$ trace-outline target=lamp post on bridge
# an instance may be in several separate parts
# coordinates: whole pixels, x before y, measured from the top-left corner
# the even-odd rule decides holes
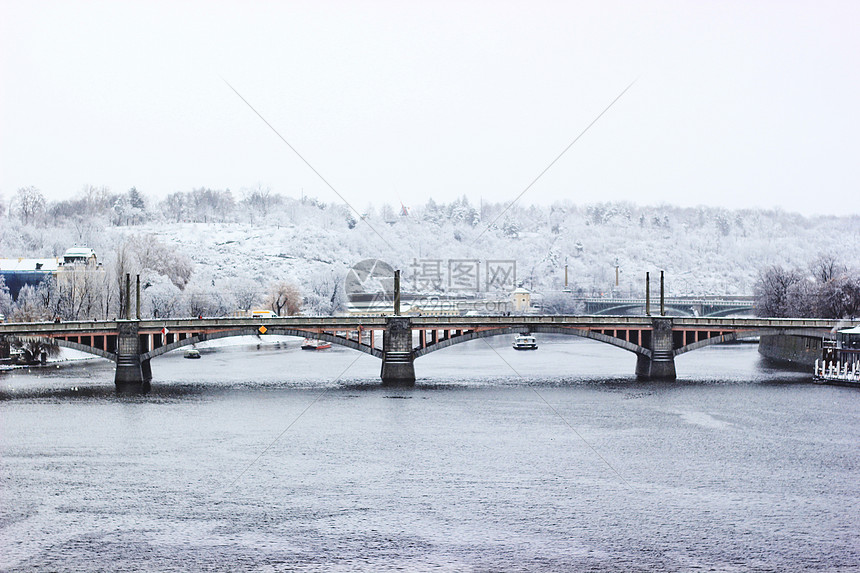
[[[393,311],[395,316],[401,316],[400,308],[401,298],[400,286],[400,282],[401,270],[394,270],[394,290]]]
[[[651,316],[650,307],[650,272],[646,272],[646,285],[645,308],[645,312],[646,316]]]
[[[660,315],[665,317],[665,289],[664,276],[664,272],[662,269],[660,272]]]

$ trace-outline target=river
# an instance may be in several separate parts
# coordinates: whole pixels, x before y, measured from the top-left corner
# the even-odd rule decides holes
[[[507,338],[471,341],[416,360],[417,387],[394,389],[379,386],[379,359],[340,348],[314,352],[300,351],[298,338],[258,346],[251,338],[223,348],[201,348],[202,360],[186,360],[177,352],[153,360],[153,389],[147,396],[119,397],[113,393],[113,364],[100,359],[0,375],[0,571],[396,571],[854,571],[860,569],[860,394],[857,389],[810,384],[810,374],[778,370],[759,356],[754,345],[709,347],[678,357],[676,382],[636,382],[633,354],[588,340],[543,336],[537,352],[513,352]]]

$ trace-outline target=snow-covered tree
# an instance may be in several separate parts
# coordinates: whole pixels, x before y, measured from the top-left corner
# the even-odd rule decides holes
[[[331,316],[342,310],[345,304],[343,286],[343,276],[337,274],[331,270],[327,269],[313,273],[302,285],[307,293],[304,299],[304,314],[323,316]]]
[[[184,297],[187,310],[191,316],[217,317],[227,315],[235,310],[236,304],[231,294],[223,284],[218,284],[214,279],[201,275],[196,275],[184,290]]]
[[[177,191],[168,195],[161,204],[161,208],[165,216],[170,220],[176,223],[178,223],[182,221],[186,215],[187,203],[185,194],[179,191]]]
[[[187,256],[164,243],[151,233],[132,235],[126,242],[131,255],[136,259],[138,271],[151,270],[168,277],[181,290],[189,281],[193,272],[193,263]]]
[[[10,314],[10,320],[14,322],[35,322],[48,320],[52,316],[49,309],[46,306],[46,301],[44,297],[40,295],[38,288],[31,285],[25,285],[20,290],[12,312]]]
[[[544,294],[541,300],[541,308],[543,313],[550,314],[574,314],[581,313],[584,307],[583,303],[577,299],[572,292],[552,291]]]
[[[227,287],[230,291],[236,303],[238,309],[247,311],[256,306],[263,300],[263,289],[260,283],[247,277],[235,277],[227,281]]]
[[[160,318],[186,316],[190,313],[186,310],[186,306],[182,291],[165,276],[154,273],[147,278],[146,285],[142,293],[143,312],[147,317]]]
[[[832,254],[825,253],[821,253],[810,263],[810,271],[817,282],[824,284],[840,276],[847,272],[847,267],[840,262],[837,257]]]
[[[31,186],[19,188],[13,200],[13,205],[23,225],[35,223],[38,217],[45,213],[46,200],[42,192],[35,187]]]
[[[779,265],[774,265],[761,272],[755,286],[756,312],[759,316],[772,317],[788,317],[794,315],[795,306],[798,300],[796,296],[792,297],[792,291],[804,278],[797,270],[786,269]]]
[[[8,317],[12,314],[13,306],[13,300],[9,289],[5,283],[4,277],[0,274],[0,314]]]
[[[271,285],[266,302],[268,307],[274,312],[280,316],[292,316],[300,313],[302,306],[302,297],[298,288],[294,283],[286,281],[279,281]]]
[[[56,301],[55,314],[65,320],[88,320],[104,318],[103,314],[104,282],[104,270],[96,268],[76,268],[65,268],[56,275],[56,279],[48,283],[54,290],[53,297]]]
[[[512,238],[518,238],[520,231],[520,224],[516,219],[512,218],[506,218],[503,224],[502,229],[505,236]]]
[[[852,318],[860,316],[860,277],[843,274],[829,280],[820,286],[817,297],[819,316],[827,318]]]

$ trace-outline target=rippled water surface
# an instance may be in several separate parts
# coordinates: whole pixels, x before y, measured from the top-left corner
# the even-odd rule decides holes
[[[634,355],[590,341],[542,337],[538,352],[514,352],[506,339],[476,340],[416,360],[417,387],[403,390],[378,386],[379,360],[344,349],[302,353],[297,339],[202,350],[202,360],[186,360],[176,353],[153,360],[153,390],[148,396],[118,397],[113,394],[112,364],[100,360],[0,375],[0,569],[14,571],[100,570],[417,571],[744,571],[857,570],[860,566],[860,390],[810,384],[808,374],[777,370],[760,359],[754,346],[709,347],[677,358],[677,383],[637,383]]]

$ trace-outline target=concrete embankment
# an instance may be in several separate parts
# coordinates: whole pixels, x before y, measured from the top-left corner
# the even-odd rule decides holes
[[[767,358],[800,366],[813,366],[816,359],[822,359],[822,340],[818,338],[781,335],[772,335],[770,336],[761,336],[759,346],[759,353]]]

